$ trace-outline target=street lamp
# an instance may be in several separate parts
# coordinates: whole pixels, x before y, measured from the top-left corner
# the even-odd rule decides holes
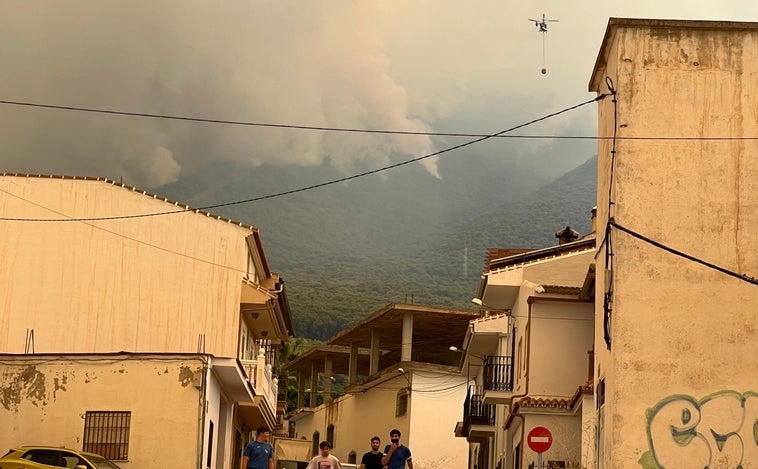
[[[406,379],[407,385],[408,383],[407,389],[409,392],[413,389],[411,389],[411,384],[410,380],[407,375],[405,370],[402,368],[398,368],[397,371],[399,373]]]
[[[499,308],[491,306],[486,304],[479,298],[474,298],[470,301],[479,307],[480,311],[480,315],[483,316],[487,313],[491,312],[500,313],[504,313],[508,316],[512,315],[511,314],[511,309],[507,308]]]
[[[459,353],[463,354],[467,354],[471,356],[473,356],[484,362],[485,360],[486,362],[486,356],[479,355],[471,352],[469,352],[466,350],[462,350],[457,347],[453,345],[449,347],[449,350]]]

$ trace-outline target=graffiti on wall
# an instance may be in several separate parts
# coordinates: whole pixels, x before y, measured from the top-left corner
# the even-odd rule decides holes
[[[662,400],[647,411],[647,435],[649,451],[643,455],[639,462],[645,469],[690,469],[694,468],[717,469],[741,469],[758,468],[758,393],[752,391],[743,393],[729,390],[716,392],[699,399],[686,395],[672,395]]]

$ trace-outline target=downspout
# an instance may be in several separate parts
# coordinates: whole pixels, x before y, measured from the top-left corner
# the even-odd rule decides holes
[[[528,395],[529,389],[529,385],[531,338],[531,326],[532,306],[533,300],[537,297],[531,296],[527,298],[528,309],[527,322],[525,328],[526,345],[525,350],[525,381],[524,392],[521,394],[516,394],[511,397],[511,403],[509,415],[503,429],[507,430],[515,417],[521,419],[520,442],[522,446],[525,441],[525,421],[524,417],[516,412],[516,398],[520,399]],[[525,449],[522,447],[520,454],[521,461],[519,463],[519,467],[526,467],[523,465]]]
[[[532,308],[533,303],[538,301],[553,302],[580,303],[594,303],[594,300],[583,300],[571,298],[539,297],[530,295],[527,299],[528,309],[527,322],[525,332],[526,341],[525,354],[525,363],[526,367],[524,392],[521,394],[513,395],[511,399],[510,414],[503,428],[504,430],[508,429],[513,418],[521,418],[521,436],[520,440],[523,445],[524,440],[525,424],[524,416],[516,412],[516,406],[513,400],[523,398],[528,396],[529,390],[529,383],[531,347],[531,330]],[[525,452],[522,449],[520,467],[526,467],[523,465]]]
[[[207,378],[209,371],[208,356],[202,355],[203,367],[201,389],[202,404],[198,406],[199,412],[199,416],[198,420],[199,424],[198,435],[198,450],[197,469],[204,469],[203,461],[205,436],[205,416],[207,413]]]

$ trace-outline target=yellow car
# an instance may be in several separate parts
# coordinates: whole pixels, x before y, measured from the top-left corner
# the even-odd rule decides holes
[[[79,469],[121,469],[117,465],[97,454],[69,449],[62,447],[32,446],[23,446],[9,450],[0,460],[0,469],[48,469],[52,467]]]

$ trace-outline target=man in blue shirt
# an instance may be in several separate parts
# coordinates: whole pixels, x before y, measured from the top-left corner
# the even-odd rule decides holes
[[[385,455],[382,459],[382,464],[386,465],[388,469],[405,469],[407,463],[408,469],[413,469],[413,464],[411,458],[411,452],[409,448],[401,444],[400,441],[401,432],[397,429],[391,429],[390,434],[391,444],[386,446],[384,451]]]
[[[264,426],[260,426],[256,432],[257,436],[255,440],[247,445],[244,451],[242,459],[241,469],[274,469],[274,460],[273,447],[268,441],[271,435],[270,429]]]

